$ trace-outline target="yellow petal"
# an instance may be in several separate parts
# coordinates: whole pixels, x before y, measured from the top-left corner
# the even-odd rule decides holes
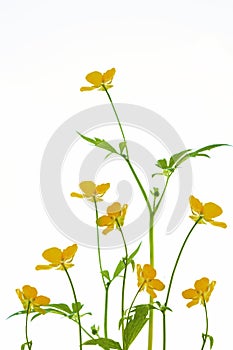
[[[200,214],[202,213],[202,209],[203,207],[201,202],[196,198],[192,195],[191,195],[189,199],[190,203],[190,205],[192,212],[196,214]]]
[[[28,285],[26,285],[22,287],[22,290],[24,295],[26,299],[34,299],[37,295],[37,289]]]
[[[112,205],[107,208],[107,212],[109,216],[113,216],[116,217],[120,216],[121,212],[121,204],[118,202],[114,202]]]
[[[114,76],[116,71],[115,68],[113,68],[111,69],[106,71],[103,75],[103,81],[104,83],[111,82]]]
[[[110,187],[110,183],[105,183],[107,184],[103,184],[96,186],[96,190],[97,194],[103,195],[109,188]]]
[[[97,224],[99,226],[108,226],[114,223],[114,221],[111,217],[104,215],[106,216],[103,216],[99,218],[98,217]]]
[[[96,186],[94,182],[90,181],[84,181],[80,183],[79,186],[83,193],[88,197],[94,196],[96,193]]]
[[[209,279],[205,277],[201,278],[201,279],[196,281],[194,285],[195,289],[200,292],[204,293],[207,289],[208,290],[209,283]]]
[[[199,296],[196,290],[194,289],[188,289],[182,292],[182,296],[186,299],[190,299],[197,298]]]
[[[219,222],[212,220],[208,220],[209,223],[215,226],[217,226],[223,228],[227,228],[227,224],[223,222]]]
[[[44,296],[39,296],[35,298],[33,302],[35,304],[43,306],[44,305],[48,305],[50,303],[50,299],[48,297]]]
[[[103,76],[100,72],[96,71],[90,73],[86,76],[86,80],[90,83],[97,87],[101,85]]]
[[[53,247],[44,251],[42,255],[46,260],[54,264],[59,264],[61,262],[62,256],[62,252],[59,248]]]
[[[81,194],[74,192],[73,191],[70,195],[71,195],[71,197],[83,198],[85,197]]]
[[[200,302],[198,301],[200,300],[196,299],[194,300],[193,300],[186,304],[188,305],[185,305],[189,308],[193,306],[198,304]]]
[[[164,283],[158,279],[155,279],[150,282],[149,283],[150,286],[154,289],[159,290],[157,291],[162,291],[165,287]]]
[[[111,225],[109,226],[102,231],[103,234],[105,235],[112,231],[114,229],[114,225]]]
[[[147,293],[153,298],[153,299],[157,297],[157,296],[153,289],[148,286],[146,288]]]
[[[89,91],[93,90],[97,88],[96,86],[91,86],[89,87],[81,87],[80,89],[81,93],[83,91]]]
[[[153,279],[156,275],[156,270],[149,264],[145,264],[143,268],[142,274],[145,279]]]
[[[23,300],[24,300],[22,291],[20,289],[16,289],[16,291],[17,295],[21,302],[23,302]]]
[[[63,250],[62,257],[63,261],[67,261],[68,260],[73,259],[74,256],[77,251],[78,247],[77,244],[72,244],[74,245],[70,246]]]
[[[210,202],[205,204],[204,203],[203,210],[204,217],[206,220],[214,218],[222,214],[222,208],[214,203]]]
[[[53,268],[54,267],[51,263],[50,265],[38,265],[34,268],[37,270],[48,270]]]

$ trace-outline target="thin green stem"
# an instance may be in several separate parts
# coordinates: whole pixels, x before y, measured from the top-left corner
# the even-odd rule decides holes
[[[171,175],[167,176],[167,177],[163,191],[156,206],[153,207],[153,212],[155,215],[161,203],[167,188],[169,180]]]
[[[26,314],[25,331],[26,341],[28,349],[31,350],[32,346],[29,341],[28,336],[28,319],[30,311],[30,304],[31,304],[29,300],[28,304]]]
[[[118,123],[122,136],[123,139],[125,143],[125,146],[127,158],[129,158],[129,156],[127,144],[123,129],[115,107],[111,97],[109,93],[104,84],[102,84],[103,87],[107,95],[112,107]]]
[[[150,264],[153,268],[154,266],[154,216],[153,212],[150,212],[149,229],[149,240],[150,258]],[[149,320],[148,339],[148,350],[152,350],[153,340],[153,332],[154,314],[153,309],[151,309],[149,313]],[[153,302],[153,298],[151,296],[150,298],[150,304],[154,303]]]
[[[109,289],[110,283],[108,283],[106,284],[105,293],[105,299],[104,316],[104,334],[105,338],[108,338],[108,303]]]
[[[197,221],[194,224],[188,233],[182,245],[176,260],[171,275],[167,292],[166,300],[164,304],[165,307],[167,307],[171,290],[172,285],[174,278],[175,273],[180,259],[185,246],[191,234],[198,223],[201,219],[201,217],[199,217]],[[166,308],[163,312],[163,350],[166,350]]]
[[[204,337],[203,342],[201,349],[202,350],[204,349],[208,335],[208,316],[206,303],[204,298],[203,298],[205,313],[206,325],[206,329]]]
[[[124,350],[124,329],[125,331],[124,322],[124,316],[125,292],[125,288],[127,271],[128,259],[128,251],[127,246],[122,229],[117,219],[116,220],[117,226],[121,234],[124,245],[125,251],[125,260],[124,258],[125,265],[123,279],[122,288],[122,292],[121,309],[121,315],[122,321],[121,325],[122,329],[122,334],[123,348]]]
[[[81,324],[80,315],[78,307],[78,303],[77,299],[76,294],[73,283],[69,274],[67,270],[67,269],[63,263],[62,265],[67,276],[70,283],[70,284],[72,291],[75,303],[75,308],[77,313],[79,329],[79,338],[80,346],[80,350],[82,350],[82,329]]]
[[[99,230],[99,226],[96,224],[97,240],[98,257],[100,271],[103,283],[103,284],[106,290],[106,284],[103,274],[102,262],[101,257],[100,240]],[[95,196],[93,196],[93,199],[95,207],[96,218],[96,222],[97,222],[98,218],[98,211],[97,204]]]
[[[145,280],[138,290],[134,297],[128,310],[127,318],[126,327],[129,322],[129,317],[134,304],[137,297],[139,293],[142,289],[145,283]]]
[[[167,306],[169,298],[172,285],[174,277],[176,270],[177,267],[181,256],[185,246],[191,234],[198,223],[201,219],[201,217],[199,217],[197,221],[194,224],[187,235],[182,245],[176,260],[175,263],[170,279],[167,293],[166,300],[164,305]]]

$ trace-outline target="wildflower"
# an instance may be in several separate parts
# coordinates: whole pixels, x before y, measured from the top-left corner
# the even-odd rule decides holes
[[[111,84],[116,71],[115,68],[111,68],[113,69],[108,70],[104,73],[103,74],[97,71],[92,72],[90,73],[86,76],[86,80],[90,83],[94,85],[86,87],[82,87],[81,86],[80,91],[88,91],[96,89],[103,91],[112,87],[114,86]]]
[[[37,293],[38,293],[36,288],[32,287],[29,285],[24,285],[21,290],[16,288],[16,292],[23,306],[23,308],[29,312],[34,311],[38,312],[45,315],[45,311],[39,306],[45,306],[49,304],[50,303],[50,299],[48,297],[44,296],[38,296]]]
[[[123,207],[119,202],[114,202],[112,205],[107,208],[107,214],[109,215],[105,215],[101,217],[97,220],[97,225],[100,226],[105,226],[107,227],[103,230],[103,234],[106,234],[113,230],[114,228],[118,228],[118,226],[122,226],[124,225],[124,221],[128,205],[124,203]]]
[[[149,264],[145,264],[142,269],[141,264],[137,264],[137,272],[138,286],[142,292],[145,288],[147,292],[152,298],[156,298],[157,296],[154,290],[162,291],[165,287],[165,285],[159,279],[155,279],[156,275],[156,270]]]
[[[194,288],[196,289],[188,289],[182,292],[182,296],[186,299],[192,299],[187,305],[189,308],[200,303],[204,305],[204,302],[207,303],[214,288],[217,281],[213,281],[210,283],[208,278],[204,277],[194,283]]]
[[[226,223],[214,221],[213,218],[214,218],[222,214],[222,212],[223,212],[221,207],[214,203],[210,202],[203,204],[196,198],[194,196],[190,196],[190,203],[192,214],[194,214],[189,217],[196,222],[201,216],[201,220],[197,223],[204,224],[209,223],[215,226],[225,228],[227,227]]]
[[[83,198],[87,198],[88,200],[93,202],[95,199],[96,203],[98,201],[102,201],[103,199],[101,198],[109,188],[110,187],[110,183],[103,184],[99,185],[95,186],[97,185],[93,182],[91,181],[84,181],[79,184],[80,189],[82,190],[83,194],[81,194],[74,192],[71,193],[71,197]]]
[[[75,265],[71,263],[78,248],[77,244],[72,244],[74,245],[70,246],[63,250],[60,249],[55,247],[50,248],[44,251],[42,255],[50,264],[46,265],[38,265],[36,266],[36,270],[46,270],[50,269],[55,268],[58,270],[64,270],[72,267]]]

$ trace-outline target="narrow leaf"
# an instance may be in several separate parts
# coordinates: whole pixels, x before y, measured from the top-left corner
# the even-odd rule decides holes
[[[159,168],[163,169],[167,169],[168,165],[167,164],[167,160],[165,159],[162,159],[158,160],[156,164]]]
[[[65,311],[67,313],[72,313],[72,311],[68,305],[63,303],[60,303],[56,304],[50,304],[47,306],[55,308],[59,310]]]
[[[104,270],[103,272],[102,270],[102,275],[110,281],[111,279],[110,278],[109,271],[108,270]]]
[[[171,156],[171,158],[170,158],[168,167],[172,167],[183,155],[190,151],[191,151],[191,149],[187,149],[187,150],[182,151]]]
[[[130,320],[126,326],[124,334],[124,338],[127,350],[129,347],[135,339],[142,329],[148,320],[147,315],[149,310],[148,305],[144,305],[139,307],[139,306],[135,308],[135,312],[134,317]]]
[[[109,349],[113,349],[122,350],[120,344],[117,342],[111,339],[105,338],[100,338],[96,339],[92,339],[87,341],[82,345],[98,345],[104,349],[109,348]]]
[[[124,141],[122,142],[120,142],[119,145],[120,153],[122,154],[124,150],[126,147],[126,142]]]

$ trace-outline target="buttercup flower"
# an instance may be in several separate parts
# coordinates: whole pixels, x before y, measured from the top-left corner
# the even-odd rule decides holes
[[[80,189],[82,190],[83,194],[81,194],[74,192],[71,193],[71,197],[83,198],[87,198],[88,200],[93,202],[95,198],[96,203],[98,201],[102,201],[103,199],[101,198],[109,188],[110,187],[110,183],[103,184],[99,185],[95,186],[97,185],[93,182],[91,181],[84,181],[79,184]]]
[[[111,84],[116,71],[115,68],[111,68],[113,69],[108,70],[104,73],[103,74],[97,71],[92,72],[90,73],[86,76],[86,80],[90,83],[94,85],[86,87],[82,87],[81,86],[80,91],[88,91],[96,89],[103,91],[112,87],[114,86]]]
[[[45,315],[45,311],[41,308],[41,306],[45,306],[49,304],[50,303],[50,299],[48,297],[44,296],[39,296],[37,295],[38,293],[36,288],[32,287],[29,285],[24,285],[21,290],[16,288],[16,292],[23,306],[23,308],[29,312],[34,311],[38,312]]]
[[[158,297],[154,290],[162,291],[165,287],[165,285],[159,279],[155,279],[156,275],[156,270],[149,264],[145,264],[142,269],[141,264],[137,264],[137,271],[138,287],[141,288],[141,291],[145,289],[146,289],[147,293],[153,298],[154,298]]]
[[[50,248],[44,251],[42,255],[50,264],[46,265],[38,265],[36,266],[36,270],[46,270],[54,268],[58,270],[62,270],[70,268],[75,265],[71,263],[78,248],[77,244],[72,244],[74,245],[70,246],[63,250],[60,249],[55,247]]]
[[[188,289],[182,292],[182,296],[186,299],[192,299],[187,305],[189,308],[200,303],[204,305],[204,301],[207,303],[214,288],[217,281],[213,281],[210,283],[208,278],[204,277],[194,283],[194,288],[196,289]]]
[[[103,234],[106,234],[113,230],[114,228],[118,228],[118,223],[121,227],[122,226],[124,225],[124,221],[128,205],[124,203],[123,207],[119,202],[114,202],[112,205],[107,208],[107,214],[109,215],[105,215],[99,218],[97,221],[98,226],[108,226],[103,230]]]
[[[222,208],[216,204],[211,202],[209,202],[205,204],[201,203],[198,199],[191,195],[189,201],[190,199],[190,203],[192,214],[194,214],[189,217],[196,222],[201,216],[201,220],[197,223],[204,224],[209,223],[215,226],[225,228],[227,227],[226,223],[214,221],[213,218],[214,218],[222,214]]]

